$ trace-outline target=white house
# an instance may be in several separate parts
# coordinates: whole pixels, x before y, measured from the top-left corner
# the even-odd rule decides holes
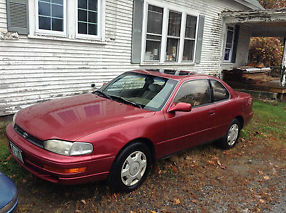
[[[140,68],[163,68],[188,70],[208,74],[219,75],[222,69],[240,65],[246,63],[250,33],[247,25],[239,25],[235,22],[226,23],[221,11],[240,11],[263,10],[262,6],[255,0],[0,0],[0,116],[11,114],[29,105],[46,100],[85,92],[90,89],[90,84],[94,83],[98,87],[115,76],[125,71]],[[239,53],[241,57],[237,57]]]

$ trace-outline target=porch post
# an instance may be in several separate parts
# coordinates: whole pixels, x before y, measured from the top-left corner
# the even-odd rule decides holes
[[[283,68],[286,64],[285,62],[286,58],[286,39],[284,36],[284,48],[282,62],[282,66]]]
[[[280,83],[282,87],[285,87],[286,85],[286,72],[285,68],[286,62],[285,64],[286,56],[286,37],[284,37],[284,48],[282,62],[282,68],[281,75],[281,79]]]

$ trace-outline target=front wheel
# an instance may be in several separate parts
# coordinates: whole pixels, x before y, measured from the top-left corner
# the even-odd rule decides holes
[[[143,143],[137,142],[128,146],[120,152],[115,161],[112,167],[109,178],[109,184],[114,191],[130,191],[134,190],[140,186],[146,178],[147,175],[150,169],[151,159],[151,155],[148,147]]]
[[[240,122],[236,119],[234,119],[231,123],[224,138],[221,139],[218,144],[221,148],[225,149],[229,149],[235,146],[238,140],[241,128],[241,126]]]

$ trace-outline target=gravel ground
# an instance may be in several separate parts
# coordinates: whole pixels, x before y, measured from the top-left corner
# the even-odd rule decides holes
[[[286,144],[270,136],[262,136],[258,133],[247,140],[242,138],[234,149],[226,151],[221,150],[212,145],[204,145],[175,155],[168,159],[158,161],[153,167],[151,173],[143,185],[136,191],[129,193],[113,193],[104,182],[73,186],[64,186],[52,184],[31,176],[23,171],[23,179],[17,182],[19,190],[19,205],[18,212],[74,212],[78,213],[85,212],[128,212],[132,213],[139,212],[209,212],[286,212]]]

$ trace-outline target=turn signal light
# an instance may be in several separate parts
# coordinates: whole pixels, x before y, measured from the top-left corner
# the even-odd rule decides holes
[[[59,173],[64,173],[68,174],[75,173],[81,173],[86,171],[86,167],[74,168],[66,169],[56,168],[46,165],[44,165],[44,168],[50,171],[56,172]]]

